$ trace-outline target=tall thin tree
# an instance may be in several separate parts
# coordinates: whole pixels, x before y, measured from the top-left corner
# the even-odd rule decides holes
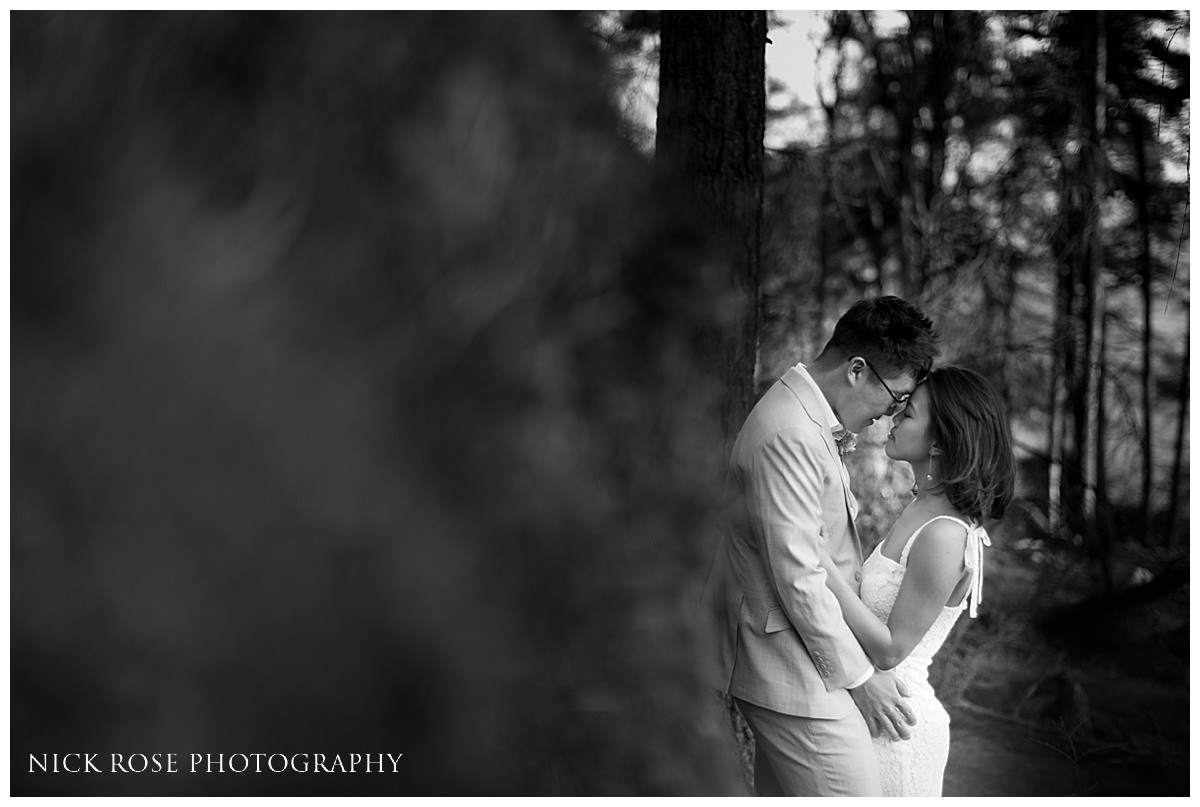
[[[1175,524],[1178,517],[1183,475],[1182,468],[1186,433],[1187,413],[1189,401],[1190,320],[1185,332],[1181,379],[1179,393],[1179,406],[1176,427],[1175,444],[1169,514],[1164,530],[1166,542],[1173,542]]]
[[[1100,529],[1097,520],[1100,455],[1104,450],[1099,440],[1102,430],[1099,426],[1101,415],[1099,390],[1102,383],[1105,357],[1102,325],[1107,303],[1103,278],[1103,253],[1102,204],[1106,194],[1105,147],[1107,109],[1106,78],[1107,58],[1106,13],[1098,10],[1095,14],[1089,47],[1093,61],[1091,107],[1082,111],[1089,119],[1086,129],[1090,145],[1086,169],[1091,186],[1090,207],[1087,216],[1087,264],[1084,280],[1086,344],[1083,372],[1083,442],[1079,449],[1082,463],[1082,521],[1085,537],[1102,562],[1106,585],[1111,586],[1106,540],[1109,531]]]
[[[1139,114],[1132,115],[1134,147],[1136,157],[1138,188],[1136,200],[1140,241],[1139,261],[1142,283],[1142,351],[1141,388],[1144,425],[1142,432],[1142,448],[1143,470],[1141,497],[1141,529],[1144,542],[1150,543],[1152,531],[1153,453],[1153,429],[1152,366],[1153,326],[1152,291],[1153,263],[1150,248],[1152,224],[1149,217],[1147,196],[1150,188],[1149,168],[1147,164],[1145,123]]]

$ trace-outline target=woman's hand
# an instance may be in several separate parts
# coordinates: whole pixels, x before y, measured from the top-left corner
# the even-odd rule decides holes
[[[819,560],[819,564],[827,573],[830,578],[836,578],[836,580],[832,580],[830,585],[843,580],[837,566],[828,553],[827,547],[822,546],[820,551]]]

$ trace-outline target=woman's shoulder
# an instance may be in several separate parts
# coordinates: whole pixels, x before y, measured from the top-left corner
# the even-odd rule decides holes
[[[956,511],[935,514],[922,526],[921,531],[944,536],[954,536],[961,537],[973,528],[973,523]]]
[[[904,555],[910,554],[916,545],[921,544],[922,552],[945,553],[953,552],[961,556],[965,541],[972,528],[971,523],[956,513],[939,513],[930,518],[914,531],[905,548]]]

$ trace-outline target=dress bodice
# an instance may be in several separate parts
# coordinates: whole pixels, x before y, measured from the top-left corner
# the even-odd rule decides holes
[[[885,736],[875,737],[873,741],[884,796],[941,796],[950,743],[950,718],[929,682],[928,671],[932,659],[947,637],[962,612],[967,610],[973,617],[982,592],[983,547],[991,544],[983,528],[949,516],[938,516],[921,525],[908,539],[901,552],[899,562],[882,555],[880,544],[863,563],[860,596],[876,616],[886,623],[901,588],[914,540],[927,525],[940,518],[951,519],[965,530],[964,564],[972,573],[967,593],[958,605],[942,608],[934,622],[909,656],[895,668],[896,679],[905,683],[908,696],[907,702],[917,721],[908,740],[894,741]]]
[[[991,544],[982,526],[969,524],[951,516],[937,516],[923,524],[914,531],[903,548],[898,562],[882,555],[882,541],[863,563],[860,595],[863,601],[880,620],[886,622],[898,595],[907,566],[908,557],[915,539],[927,525],[938,519],[949,519],[962,526],[966,532],[964,551],[964,563],[972,573],[971,583],[965,596],[958,605],[944,607],[928,631],[911,653],[897,668],[897,673],[905,673],[905,678],[925,679],[928,667],[934,655],[944,642],[962,612],[967,609],[973,618],[982,594],[983,546]]]

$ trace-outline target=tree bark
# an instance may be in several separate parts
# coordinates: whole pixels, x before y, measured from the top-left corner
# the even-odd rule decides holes
[[[1136,112],[1132,116],[1138,186],[1136,201],[1140,236],[1139,265],[1142,282],[1142,307],[1143,311],[1141,389],[1144,424],[1142,435],[1143,472],[1141,498],[1141,523],[1144,543],[1151,544],[1152,528],[1153,454],[1152,445],[1153,428],[1152,369],[1152,263],[1150,244],[1152,223],[1148,209],[1147,197],[1150,187],[1150,178],[1146,155],[1146,143],[1147,135],[1143,119]]]
[[[1103,281],[1103,241],[1101,208],[1105,193],[1105,142],[1107,101],[1105,87],[1107,56],[1105,12],[1099,11],[1095,13],[1091,44],[1093,63],[1091,107],[1084,110],[1090,123],[1087,127],[1089,147],[1086,167],[1091,188],[1087,220],[1087,262],[1083,288],[1086,316],[1085,364],[1083,369],[1084,441],[1081,447],[1082,473],[1082,519],[1085,539],[1101,563],[1107,591],[1113,585],[1110,562],[1109,530],[1101,528],[1097,515],[1100,457],[1104,449],[1100,441],[1101,429],[1100,387],[1102,383],[1104,366],[1103,322],[1107,303]]]
[[[1058,396],[1064,410],[1054,415],[1062,420],[1059,432],[1059,501],[1064,527],[1083,537],[1089,549],[1094,547],[1094,516],[1090,500],[1089,457],[1092,435],[1089,413],[1094,345],[1095,289],[1095,250],[1098,246],[1098,217],[1097,175],[1102,157],[1097,136],[1096,117],[1098,90],[1096,79],[1099,40],[1097,12],[1070,12],[1072,23],[1080,33],[1078,57],[1075,68],[1081,95],[1071,114],[1072,125],[1064,132],[1060,153],[1063,167],[1063,224],[1056,239],[1059,264],[1056,346],[1060,350],[1063,393]]]
[[[920,126],[927,149],[921,168],[919,181],[914,182],[912,211],[914,230],[917,241],[914,246],[912,264],[908,269],[908,293],[914,298],[919,297],[927,285],[932,268],[931,263],[941,232],[938,212],[944,173],[948,115],[947,100],[957,54],[952,53],[946,27],[954,24],[956,11],[930,11],[908,12],[911,30],[925,32],[930,44],[930,51],[925,55],[914,47],[911,52],[915,77],[919,82],[917,96],[917,114],[909,125],[915,126],[922,107],[928,110],[928,126]]]
[[[753,403],[759,314],[760,231],[763,196],[763,143],[765,124],[765,53],[767,29],[766,11],[663,11],[661,21],[661,60],[655,167],[664,186],[679,189],[674,202],[687,205],[696,221],[713,231],[718,255],[730,268],[729,283],[734,322],[723,344],[714,347],[714,358],[724,369],[729,394],[722,414],[726,436],[732,440]]]
[[[1063,512],[1063,476],[1064,454],[1063,448],[1066,410],[1066,384],[1063,369],[1065,362],[1065,349],[1062,339],[1055,338],[1056,349],[1052,359],[1053,368],[1049,401],[1050,416],[1049,421],[1048,506],[1049,533],[1054,537],[1061,537],[1066,530]],[[1062,336],[1062,328],[1056,322],[1056,333]],[[1062,318],[1060,305],[1059,320]]]
[[[1080,346],[1078,365],[1072,379],[1076,454],[1079,465],[1079,500],[1082,531],[1089,547],[1093,546],[1095,514],[1092,481],[1092,386],[1095,342],[1093,325],[1096,311],[1097,261],[1096,251],[1099,246],[1099,197],[1096,192],[1101,155],[1095,112],[1099,96],[1096,78],[1100,52],[1099,12],[1080,12],[1086,27],[1080,61],[1082,85],[1082,101],[1079,112],[1082,147],[1078,164],[1079,220],[1083,229],[1077,234],[1079,250],[1074,264],[1076,316],[1072,321]]]
[[[1187,412],[1189,400],[1190,322],[1185,333],[1179,407],[1176,432],[1169,515],[1165,527],[1166,541],[1173,542],[1174,528],[1176,523],[1181,495],[1182,462],[1184,453],[1186,433]]]
[[[1098,346],[1099,364],[1095,385],[1096,414],[1095,431],[1095,441],[1096,447],[1094,476],[1096,488],[1096,505],[1101,514],[1108,513],[1107,455],[1108,433],[1106,413],[1107,409],[1107,382],[1109,371],[1107,360],[1108,328],[1108,320],[1106,306],[1102,306],[1098,324],[1099,330]],[[1100,518],[1103,525],[1104,516]]]
[[[835,197],[834,170],[837,142],[837,110],[841,102],[841,79],[844,62],[842,54],[842,42],[840,37],[836,43],[838,50],[837,68],[833,78],[833,99],[826,99],[818,87],[818,98],[826,117],[826,154],[821,163],[822,190],[820,211],[819,254],[819,272],[816,293],[818,315],[810,325],[812,344],[819,345],[826,332],[825,326],[827,286],[832,275],[834,241],[832,234],[839,218],[838,214],[839,208]]]
[[[661,21],[660,78],[655,167],[660,182],[677,205],[690,211],[694,220],[714,234],[715,260],[723,260],[730,269],[728,280],[732,326],[726,330],[723,344],[712,346],[713,360],[722,367],[728,392],[722,410],[727,456],[737,433],[755,400],[758,329],[760,320],[759,271],[764,169],[766,11],[663,11]],[[725,706],[735,727],[744,767],[753,756],[753,739],[729,696],[725,696]],[[745,769],[743,775],[752,780],[753,770]]]

